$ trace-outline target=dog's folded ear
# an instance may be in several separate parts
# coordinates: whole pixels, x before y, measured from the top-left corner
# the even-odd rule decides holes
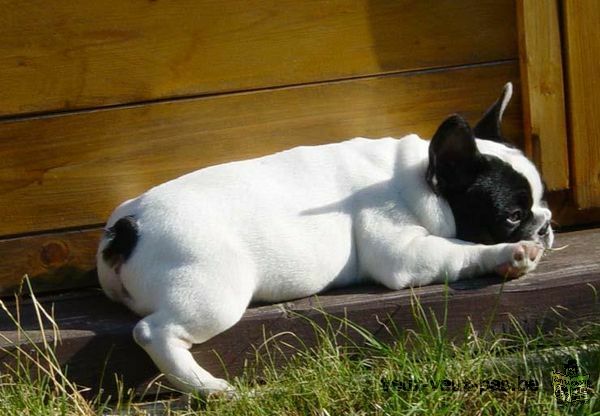
[[[500,96],[496,101],[485,113],[473,130],[475,137],[494,141],[503,142],[504,141],[501,129],[502,116],[512,96],[513,89],[512,87],[512,83],[508,82],[504,87]]]
[[[480,165],[481,155],[477,149],[473,132],[468,123],[459,115],[453,115],[446,119],[440,126],[434,135],[429,146],[429,163],[426,175],[426,179],[432,190],[437,194],[445,194],[449,192],[459,192],[466,189],[474,180]]]

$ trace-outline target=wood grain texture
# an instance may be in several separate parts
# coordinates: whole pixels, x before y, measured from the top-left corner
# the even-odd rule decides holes
[[[503,284],[501,278],[491,277],[455,282],[447,289],[442,285],[434,285],[411,290],[390,291],[380,287],[358,287],[335,291],[283,304],[251,307],[234,327],[203,344],[194,346],[192,352],[202,366],[217,376],[233,376],[241,373],[246,360],[253,360],[255,349],[260,347],[266,337],[286,331],[295,333],[308,347],[315,344],[315,333],[305,317],[324,325],[323,311],[338,317],[345,317],[376,335],[382,341],[392,342],[397,338],[385,329],[393,324],[398,330],[417,329],[411,306],[414,294],[426,311],[431,311],[441,320],[447,307],[447,330],[450,337],[463,336],[465,326],[471,323],[476,331],[483,331],[488,327],[496,331],[512,331],[511,315],[527,333],[537,334],[537,327],[548,332],[560,322],[573,326],[577,321],[597,318],[600,311],[597,294],[600,290],[600,264],[596,254],[600,249],[600,233],[599,229],[557,235],[556,246],[568,245],[567,249],[550,253],[543,259],[535,273]],[[92,388],[90,394],[98,390],[102,372],[105,392],[115,393],[114,373],[123,378],[124,387],[143,391],[149,381],[157,375],[157,371],[147,355],[132,341],[131,330],[139,318],[121,306],[109,301],[98,291],[89,291],[53,296],[43,300],[44,307],[53,309],[55,319],[61,328],[62,340],[56,352],[60,362],[69,368],[68,373],[73,381]],[[21,322],[35,342],[41,342],[41,336],[31,304],[27,300],[22,301]],[[0,331],[12,342],[23,345],[23,340],[4,314],[0,314]],[[11,350],[11,342],[2,341],[0,349]],[[360,335],[350,330],[351,339],[360,343]],[[11,363],[10,355],[0,355],[0,362]],[[294,345],[294,337],[279,338]]]
[[[97,285],[97,278],[94,271],[95,265],[95,255],[102,232],[99,228],[88,230],[50,233],[40,235],[0,240],[0,295],[10,294],[19,289],[25,275],[29,277],[33,288],[38,293],[71,289]]]
[[[429,138],[445,117],[459,111],[474,122],[497,96],[502,85],[510,80],[518,84],[518,63],[513,62],[429,72],[394,75],[347,81],[147,105],[0,123],[0,236],[90,225],[101,225],[115,206],[159,183],[205,166],[263,155],[299,145],[310,145],[338,141],[357,136],[375,137],[404,135],[415,132]],[[517,99],[510,107],[505,121],[507,134],[517,145],[521,145],[520,103]]]
[[[392,72],[517,58],[514,0],[406,0],[389,2],[384,0],[331,1],[309,0],[234,0],[224,3],[218,0],[133,1],[103,0],[76,3],[35,1],[2,0],[0,20],[0,115],[85,108],[182,96],[261,88]]]
[[[543,174],[547,190],[560,190],[569,188],[569,176],[566,119],[563,78],[559,9],[558,0],[536,1],[518,0],[517,5],[521,75],[525,145],[527,153],[532,156]]]
[[[570,127],[571,157],[572,176],[575,199],[579,208],[600,207],[600,79],[597,74],[600,62],[600,1],[592,0],[564,0],[564,15],[568,94],[569,100],[568,112]]]

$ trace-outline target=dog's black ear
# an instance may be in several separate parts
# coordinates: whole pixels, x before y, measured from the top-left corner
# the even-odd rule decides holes
[[[480,165],[481,155],[477,149],[473,132],[468,123],[460,115],[453,115],[446,119],[440,126],[434,135],[429,146],[429,163],[426,175],[426,179],[433,191],[437,194],[448,192],[459,192],[467,188],[473,181]]]
[[[503,136],[501,130],[502,116],[512,96],[513,89],[512,87],[512,83],[508,82],[504,87],[500,96],[493,105],[489,108],[473,130],[475,137],[495,141],[504,142]]]

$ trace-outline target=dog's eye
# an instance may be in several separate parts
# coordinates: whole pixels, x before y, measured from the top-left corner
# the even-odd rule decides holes
[[[522,214],[520,210],[515,210],[506,218],[506,222],[514,226],[518,225],[521,221],[522,217]]]

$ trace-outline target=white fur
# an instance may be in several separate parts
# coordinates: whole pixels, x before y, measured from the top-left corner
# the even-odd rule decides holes
[[[508,265],[519,274],[533,269],[540,258],[531,243],[501,244],[489,246],[468,243],[454,239],[456,233],[453,215],[446,201],[432,193],[425,180],[429,143],[413,134],[400,140],[389,138],[374,140],[359,138],[336,144],[297,148],[266,157],[205,168],[158,186],[117,208],[108,220],[108,227],[124,216],[135,215],[139,225],[140,238],[131,258],[116,271],[103,262],[101,252],[108,242],[102,241],[98,254],[98,270],[102,287],[111,298],[122,302],[144,317],[134,330],[134,337],[177,388],[207,393],[229,389],[227,382],[213,377],[196,363],[189,352],[190,344],[203,342],[236,324],[251,301],[275,302],[312,295],[328,288],[347,285],[369,279],[394,289],[480,275]],[[495,144],[478,142],[479,149],[508,161],[530,180],[536,204],[541,200],[541,183],[534,167],[520,153]],[[535,253],[523,259],[523,251]]]
[[[501,102],[498,117],[500,119],[504,118],[503,117],[504,112],[510,101],[513,93],[513,87],[511,82],[507,82],[509,83],[506,83],[503,89],[501,96]]]

